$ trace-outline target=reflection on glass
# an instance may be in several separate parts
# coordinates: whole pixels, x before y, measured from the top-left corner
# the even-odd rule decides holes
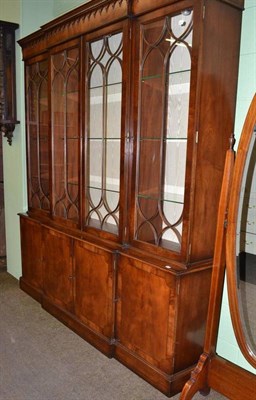
[[[256,267],[256,166],[256,128],[249,149],[245,167],[240,195],[237,229],[237,239],[236,243],[237,253],[237,287],[240,311],[241,319],[246,340],[252,350],[256,355]]]
[[[142,26],[141,31],[142,38],[140,68],[141,73],[139,107],[140,113],[138,137],[138,149],[139,153],[138,162],[138,168],[139,172],[136,184],[136,239],[160,246],[177,250],[181,243],[184,198],[189,109],[191,57],[193,26],[193,10],[185,10],[179,13]]]
[[[92,42],[88,44],[89,63],[88,70],[88,101],[89,105],[88,116],[88,124],[89,128],[87,149],[88,161],[87,166],[86,195],[88,202],[88,206],[85,217],[86,224],[111,233],[118,234],[119,220],[120,165],[121,125],[122,74],[122,33],[105,36],[99,40]]]

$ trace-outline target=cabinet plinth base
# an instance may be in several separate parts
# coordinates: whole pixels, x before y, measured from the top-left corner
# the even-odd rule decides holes
[[[105,337],[95,332],[75,318],[74,315],[62,309],[61,309],[50,301],[43,295],[42,291],[36,288],[29,283],[22,277],[21,277],[19,282],[21,291],[22,290],[30,296],[41,304],[43,309],[44,309],[56,318],[61,322],[72,330],[81,337],[94,347],[100,351],[109,358],[113,358],[113,345],[112,340]]]
[[[141,377],[153,386],[164,394],[169,397],[173,396],[181,391],[188,378],[189,377],[194,366],[174,374],[168,375],[156,368],[147,363],[136,355],[125,348],[117,342],[116,344],[114,357],[124,365]]]
[[[81,337],[94,347],[100,351],[105,355],[111,359],[113,355],[113,344],[111,340],[95,332],[88,327],[83,324],[78,320],[71,314],[65,310],[61,309],[50,301],[46,297],[42,297],[42,307],[48,312]]]
[[[41,303],[42,297],[42,292],[40,289],[33,286],[22,277],[20,277],[19,284],[21,290],[22,290],[29,295],[35,300],[40,303]]]

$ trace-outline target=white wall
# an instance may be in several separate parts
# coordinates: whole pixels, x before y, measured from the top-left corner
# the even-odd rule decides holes
[[[256,91],[256,0],[246,0],[242,23],[242,31],[240,55],[239,75],[237,99],[237,106],[235,126],[236,146],[238,145],[240,135],[247,111],[253,96]],[[226,282],[223,297],[221,316],[218,339],[217,353],[221,356],[247,369],[256,374],[256,370],[245,360],[239,348],[233,331],[228,302]]]

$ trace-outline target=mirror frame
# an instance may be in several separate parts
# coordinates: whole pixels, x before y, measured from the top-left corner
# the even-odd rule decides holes
[[[238,220],[238,215],[240,199],[240,195],[246,164],[250,145],[253,135],[255,135],[256,117],[256,94],[255,94],[247,114],[244,124],[237,152],[231,189],[228,213],[227,224],[226,251],[226,263],[227,279],[228,297],[233,328],[237,341],[242,353],[247,361],[256,369],[256,350],[252,349],[246,338],[240,311],[237,287],[236,235]]]

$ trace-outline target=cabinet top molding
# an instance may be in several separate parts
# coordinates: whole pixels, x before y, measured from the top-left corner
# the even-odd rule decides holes
[[[55,19],[44,25],[37,31],[18,41],[18,42],[23,49],[23,58],[26,59],[33,56],[33,52],[36,54],[42,53],[52,46],[65,41],[67,37],[74,38],[78,36],[115,22],[124,18],[129,14],[128,10],[130,2],[129,0],[93,0]],[[36,46],[36,50],[32,48]]]
[[[23,50],[23,58],[24,60],[36,54],[43,53],[52,46],[65,41],[67,37],[72,38],[88,33],[94,30],[108,25],[126,18],[142,14],[156,9],[162,7],[177,3],[181,0],[156,0],[153,2],[150,0],[92,0],[87,3],[76,8],[45,24],[37,31],[23,38],[18,41]],[[242,9],[244,5],[244,0],[216,0]],[[184,8],[188,3],[193,4],[193,1],[184,1]],[[214,0],[205,0],[206,3]],[[203,3],[205,1],[199,0]]]

